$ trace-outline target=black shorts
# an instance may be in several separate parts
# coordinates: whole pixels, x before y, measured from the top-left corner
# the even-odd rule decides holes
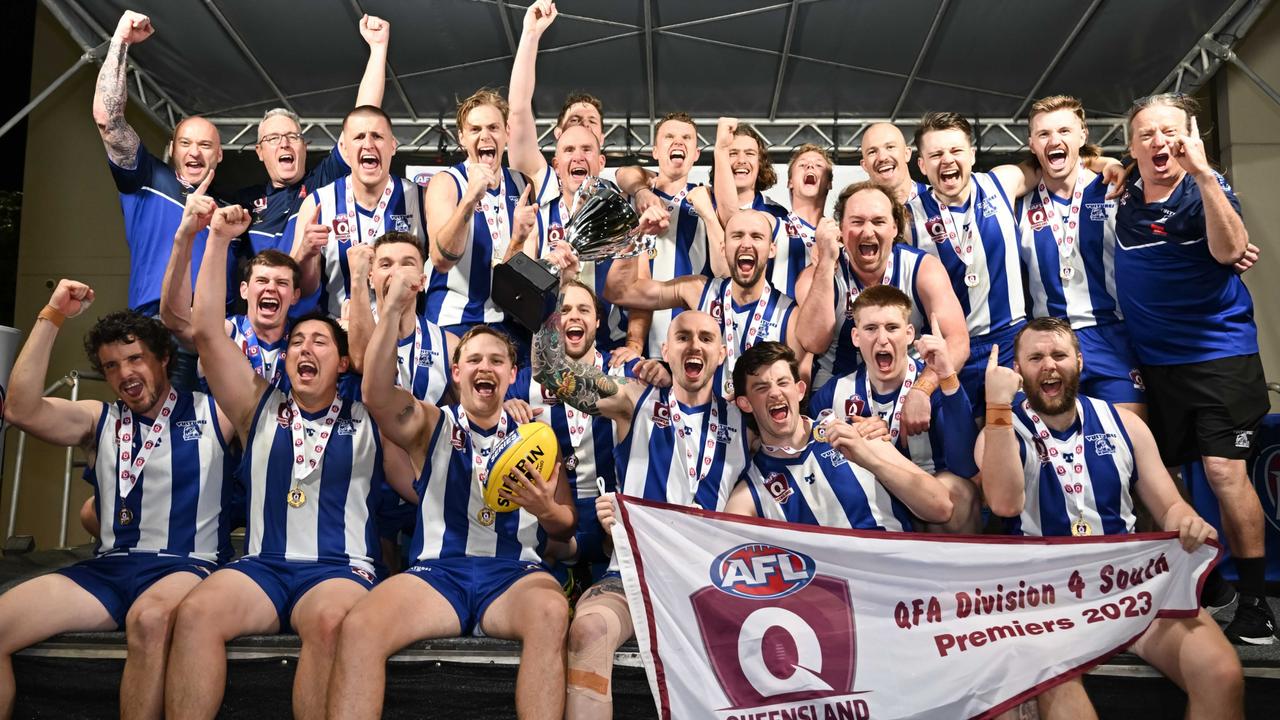
[[[1243,459],[1250,457],[1257,426],[1271,408],[1259,354],[1250,355],[1222,358],[1191,364],[1141,367],[1142,377],[1146,386],[1149,423],[1165,465],[1171,467],[1194,461],[1203,456]]]

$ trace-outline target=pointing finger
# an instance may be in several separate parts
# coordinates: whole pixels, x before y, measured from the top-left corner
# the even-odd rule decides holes
[[[941,335],[941,331],[936,317],[936,313],[930,313],[929,319],[930,327],[930,334],[937,335]]]
[[[993,344],[986,369],[989,371],[997,367],[999,362],[999,348],[998,344]]]
[[[213,168],[210,169],[205,178],[196,189],[196,193],[202,195],[206,195],[215,173]]]
[[[1190,119],[1190,137],[1199,137],[1197,117],[1193,114]]]
[[[528,206],[532,190],[532,183],[527,183],[518,203],[520,207]]]

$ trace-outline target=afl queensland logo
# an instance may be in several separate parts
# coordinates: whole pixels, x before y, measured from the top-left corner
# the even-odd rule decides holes
[[[1275,530],[1280,531],[1280,444],[1272,444],[1261,451],[1258,455],[1252,469],[1252,478],[1259,495],[1265,516],[1268,522]]]
[[[815,576],[815,564],[812,558],[796,551],[765,544],[745,544],[733,548],[717,556],[711,564],[710,573],[712,586],[727,594],[741,598],[763,600],[782,598],[797,592],[810,583]]]

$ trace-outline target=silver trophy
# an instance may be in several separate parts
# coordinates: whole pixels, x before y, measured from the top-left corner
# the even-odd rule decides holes
[[[639,232],[639,215],[623,195],[607,182],[597,177],[590,177],[585,180],[575,194],[576,211],[565,225],[563,238],[550,237],[551,242],[569,242],[581,261],[588,262],[632,257],[652,249],[656,238]],[[509,261],[494,267],[492,299],[509,316],[531,331],[537,331],[554,310],[558,295],[559,269],[542,260],[535,260],[522,253],[517,253]]]

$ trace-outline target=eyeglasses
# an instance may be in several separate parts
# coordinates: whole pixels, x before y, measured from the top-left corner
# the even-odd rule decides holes
[[[276,133],[265,136],[259,139],[258,144],[274,147],[279,145],[282,140],[288,140],[290,143],[302,141],[302,135],[293,131],[288,133]]]

